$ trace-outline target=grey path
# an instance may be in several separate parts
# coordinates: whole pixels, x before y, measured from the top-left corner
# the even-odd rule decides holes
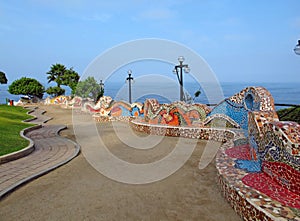
[[[30,154],[25,157],[9,162],[0,165],[0,199],[21,185],[50,171],[68,162],[79,154],[80,149],[78,145],[69,139],[63,138],[58,135],[59,131],[67,127],[63,125],[48,125],[43,123],[51,119],[48,117],[43,115],[44,111],[36,108],[32,114],[38,118],[29,122],[43,124],[43,127],[32,131],[26,134],[26,136],[33,140],[35,144],[35,150]]]
[[[30,113],[31,116],[32,114],[35,118],[31,120],[25,120],[25,121],[36,124],[42,124],[47,122],[53,118],[51,117],[47,117],[49,116],[44,115],[45,111],[39,108],[35,107],[29,107],[27,108]]]

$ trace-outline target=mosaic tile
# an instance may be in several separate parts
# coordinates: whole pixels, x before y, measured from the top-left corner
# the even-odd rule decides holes
[[[260,160],[256,161],[250,160],[245,160],[237,159],[239,160],[235,160],[235,165],[237,168],[246,170],[246,171],[251,173],[256,172],[260,172],[261,170],[261,162]]]
[[[243,183],[255,189],[268,196],[273,200],[271,201],[278,201],[277,207],[281,206],[281,204],[287,206],[294,207],[292,208],[300,209],[300,199],[299,190],[297,194],[291,191],[287,188],[284,188],[276,182],[273,181],[273,179],[264,173],[250,173],[248,174],[242,178]]]
[[[92,114],[96,114],[100,117],[105,117],[109,116],[114,117],[133,117],[143,116],[144,113],[143,104],[139,103],[134,103],[130,104],[126,102],[122,101],[115,101],[110,97],[106,96],[102,96],[99,100],[95,105],[93,101],[87,101],[83,103],[82,104],[81,110],[84,112],[90,113]]]
[[[297,205],[292,199],[298,200],[299,194],[294,193],[294,197],[288,198],[288,196],[291,196],[290,192],[284,192],[287,196],[281,201],[288,202],[288,204],[284,204],[276,198],[272,198],[277,195],[271,194],[267,195],[268,193],[265,188],[261,189],[254,185],[262,186],[256,183],[262,182],[266,187],[279,185],[271,180],[262,179],[265,177],[269,177],[264,173],[251,173],[236,167],[235,160],[240,157],[246,159],[250,157],[248,145],[241,146],[241,153],[238,153],[238,147],[233,147],[233,141],[229,141],[224,143],[218,152],[216,158],[216,165],[218,172],[218,177],[219,185],[225,197],[237,213],[245,220],[277,220],[278,217],[282,220],[295,220],[299,219]],[[251,176],[256,176],[257,179],[252,182],[247,182],[247,178]],[[274,191],[281,191],[282,187],[280,188],[273,188]],[[260,179],[260,174],[264,177]]]
[[[238,159],[249,160],[251,159],[250,149],[248,144],[244,144],[246,145],[239,146],[235,146],[231,148],[227,149],[226,150],[225,152],[229,157]]]
[[[51,98],[49,97],[45,99],[44,104],[49,105],[53,104],[58,105],[65,104],[72,99],[70,98],[72,97],[68,96],[61,95],[54,98]]]
[[[241,139],[234,140],[234,146],[240,146],[245,145],[249,143],[248,140],[249,139],[243,138],[239,138]]]
[[[145,116],[144,121],[150,124],[158,124],[174,126],[192,126],[196,122],[200,121],[204,121],[208,113],[211,111],[209,107],[203,104],[187,104],[183,102],[176,102],[169,104],[159,104],[157,100],[153,99],[147,99],[144,104],[145,108],[144,107]]]

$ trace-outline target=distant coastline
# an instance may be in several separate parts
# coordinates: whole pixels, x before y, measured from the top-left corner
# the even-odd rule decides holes
[[[264,87],[270,91],[276,103],[295,104],[300,104],[300,83],[244,83],[238,83],[222,82],[221,85],[223,92],[225,98],[229,97],[237,93],[243,89],[248,86],[260,86]],[[172,102],[178,100],[179,95],[178,91],[178,86],[173,86],[168,88],[168,85],[158,83],[151,87],[154,92],[152,94],[148,94],[144,95],[139,93],[139,89],[135,88],[136,85],[133,85],[133,99],[141,102],[150,97],[158,99],[160,103],[168,102]],[[111,97],[116,100],[128,100],[127,89],[127,85],[123,83],[111,83],[105,86],[105,95]],[[11,95],[7,90],[9,85],[0,85],[0,103],[3,104],[6,102],[6,98],[17,101],[22,97],[18,95]],[[199,89],[199,84],[189,82],[185,82],[185,89],[193,96],[194,92]],[[202,92],[200,96],[194,100],[199,103],[213,103],[208,101],[203,90],[200,89]],[[66,90],[66,95],[70,95],[70,90]],[[47,97],[47,94],[44,95]]]

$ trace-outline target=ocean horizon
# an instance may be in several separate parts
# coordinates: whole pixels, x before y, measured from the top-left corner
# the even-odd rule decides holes
[[[218,85],[214,85],[209,90],[205,90],[205,86],[194,82],[184,82],[184,89],[186,94],[193,98],[196,91],[200,89],[201,93],[200,96],[194,99],[194,103],[213,104],[217,104],[226,98],[230,97],[247,87],[252,86],[261,86],[267,89],[273,96],[275,104],[291,104],[300,105],[300,83],[261,83],[245,82],[241,83],[233,82],[221,82],[219,87]],[[156,98],[161,103],[170,103],[179,100],[179,87],[177,82],[168,83],[164,82],[156,82],[151,84],[151,82],[135,82],[132,85],[132,102],[143,102],[148,98]],[[105,91],[104,95],[112,97],[115,100],[121,100],[128,101],[128,85],[122,82],[108,82],[105,86]],[[5,104],[7,99],[18,101],[22,95],[13,95],[8,92],[8,85],[0,85],[0,104]],[[70,95],[70,90],[66,87],[66,95]],[[49,97],[45,92],[44,98]],[[278,106],[276,108],[278,109],[283,108]],[[215,95],[214,93],[219,93]]]

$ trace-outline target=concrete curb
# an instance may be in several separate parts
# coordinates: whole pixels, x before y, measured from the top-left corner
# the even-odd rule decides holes
[[[39,108],[37,107],[33,107],[32,109],[27,112],[27,114],[33,116],[33,118],[27,119],[22,122],[30,122],[38,119],[38,117],[32,114],[31,113],[35,111],[35,110]],[[45,120],[41,123],[45,123],[54,118],[50,117],[47,117],[49,118]],[[41,115],[45,114],[47,111],[43,110],[41,113]],[[28,107],[23,107],[26,108]]]

